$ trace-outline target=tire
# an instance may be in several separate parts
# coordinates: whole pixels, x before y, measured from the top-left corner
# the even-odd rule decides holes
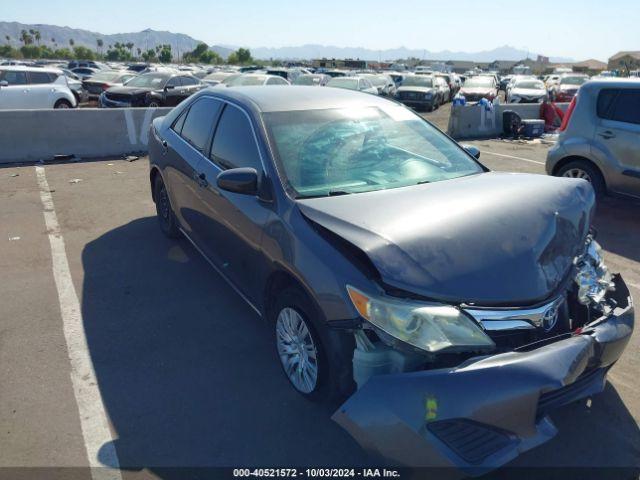
[[[59,99],[54,105],[54,109],[68,109],[73,108],[72,104],[67,100],[63,99]]]
[[[592,185],[597,197],[602,197],[606,195],[606,185],[602,175],[598,168],[594,166],[589,162],[582,160],[575,160],[567,163],[556,171],[555,175],[560,177],[575,178],[581,178],[588,181]]]
[[[157,215],[162,232],[169,238],[175,239],[181,236],[177,220],[170,204],[169,198],[162,178],[159,174],[155,177],[154,186],[154,196]]]
[[[299,288],[289,287],[279,293],[269,314],[276,354],[285,376],[296,391],[310,401],[329,404],[340,400],[345,394],[351,393],[353,380],[351,360],[355,343],[347,340],[353,337],[345,333],[338,334],[330,331],[306,295]],[[294,338],[293,332],[299,332]]]

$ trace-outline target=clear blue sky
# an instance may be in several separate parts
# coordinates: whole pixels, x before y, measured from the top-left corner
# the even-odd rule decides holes
[[[581,60],[592,57],[604,60],[619,50],[640,50],[640,0],[436,0],[366,0],[114,0],[91,2],[75,0],[0,0],[0,20],[28,23],[45,23],[97,31],[105,34],[138,31],[148,28],[184,33],[210,44],[226,44],[244,46],[292,46],[310,43],[382,49],[403,46],[433,51],[448,50],[473,52],[508,45],[552,56],[563,56]]]

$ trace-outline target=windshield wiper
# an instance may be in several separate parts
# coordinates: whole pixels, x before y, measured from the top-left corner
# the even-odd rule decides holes
[[[430,183],[432,182],[429,180],[422,180],[418,182],[417,181],[416,185],[420,185]]]
[[[335,196],[348,195],[352,193],[353,192],[350,192],[342,190],[330,190],[327,195],[328,196]]]

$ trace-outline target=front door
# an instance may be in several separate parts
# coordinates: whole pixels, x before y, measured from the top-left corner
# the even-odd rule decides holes
[[[598,101],[598,123],[595,134],[596,143],[602,145],[604,149],[608,153],[607,157],[616,163],[615,168],[622,173],[611,177],[609,188],[617,192],[640,196],[640,88],[626,88],[624,89],[605,89],[600,93]]]
[[[242,109],[227,103],[222,113],[215,132],[209,158],[200,165],[202,182],[200,190],[200,213],[207,218],[206,224],[207,228],[201,232],[203,241],[202,248],[220,269],[249,300],[254,301],[259,297],[261,285],[262,256],[260,248],[263,227],[268,217],[269,205],[254,196],[228,192],[220,189],[216,181],[218,175],[221,171],[232,168],[249,167],[256,169],[259,175],[263,173],[263,169],[259,149],[249,117]]]
[[[33,108],[30,103],[29,90],[29,86],[27,80],[26,72],[22,71],[16,71],[6,70],[0,72],[0,81],[4,81],[8,82],[8,86],[4,86],[0,87],[0,109],[24,109]]]

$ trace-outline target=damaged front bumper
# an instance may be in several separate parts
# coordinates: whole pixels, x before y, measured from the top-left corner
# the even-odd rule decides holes
[[[578,334],[566,335],[564,339],[523,350],[471,359],[459,366],[453,368],[374,376],[336,411],[332,418],[345,429],[366,449],[396,464],[411,466],[454,467],[469,475],[481,475],[510,461],[522,453],[551,439],[557,431],[547,414],[553,409],[600,392],[604,389],[606,373],[621,355],[633,331],[634,311],[629,291],[621,277],[615,276],[616,290],[610,294],[618,306],[607,316],[591,322]]]

